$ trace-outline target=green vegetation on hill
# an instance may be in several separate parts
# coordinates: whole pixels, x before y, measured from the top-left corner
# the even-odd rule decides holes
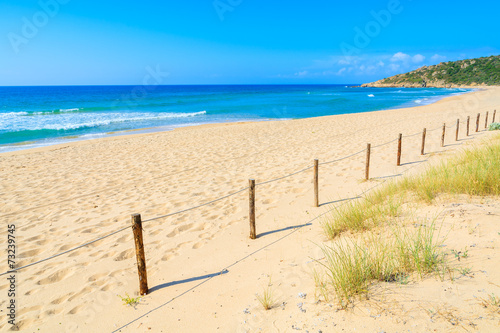
[[[487,85],[500,85],[500,55],[480,58],[441,63],[437,65],[429,66],[424,66],[414,71],[408,73],[396,75],[379,81],[363,85],[364,86],[377,86],[381,87],[386,86],[427,87],[435,87],[466,86]]]

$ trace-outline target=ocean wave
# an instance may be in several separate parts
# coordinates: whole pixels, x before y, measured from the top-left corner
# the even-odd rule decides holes
[[[6,113],[0,113],[0,118],[11,118],[20,116],[24,116],[28,114],[27,112],[10,112]]]
[[[73,116],[62,118],[63,122],[55,123],[47,120],[44,124],[39,121],[27,123],[23,123],[20,127],[15,126],[15,122],[4,121],[0,122],[0,130],[6,130],[23,131],[27,130],[31,131],[48,130],[72,130],[97,127],[120,123],[151,121],[178,118],[185,118],[198,116],[206,114],[206,111],[200,111],[198,112],[182,113],[144,114],[140,114],[133,116],[127,116],[127,114],[120,114],[114,113],[106,114],[106,119],[88,119],[74,118],[77,116]]]
[[[374,97],[376,96],[372,94],[370,94],[366,96],[370,97]]]
[[[71,108],[67,109],[64,109],[48,110],[32,112],[29,114],[34,115],[49,115],[60,114],[69,113],[80,112],[84,109],[82,108]]]

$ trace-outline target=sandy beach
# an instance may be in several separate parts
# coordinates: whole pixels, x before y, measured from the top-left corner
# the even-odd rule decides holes
[[[485,131],[485,113],[500,109],[500,87],[490,87],[421,107],[294,120],[220,124],[181,128],[173,131],[112,137],[0,154],[2,208],[0,212],[4,227],[0,231],[3,247],[7,249],[7,225],[16,225],[17,267],[44,259],[111,233],[130,224],[130,214],[139,213],[143,220],[155,219],[144,223],[144,239],[150,292],[134,307],[124,305],[120,296],[140,297],[133,235],[130,228],[87,246],[17,272],[16,298],[18,327],[25,332],[208,332],[331,332],[335,331],[358,332],[499,331],[500,317],[481,307],[480,300],[493,293],[500,296],[500,260],[494,251],[500,244],[499,228],[500,200],[496,198],[458,198],[419,208],[419,215],[438,215],[447,231],[449,249],[469,249],[469,264],[473,274],[451,282],[431,277],[405,285],[375,284],[372,298],[358,303],[353,310],[340,310],[333,295],[330,302],[317,302],[313,274],[314,260],[323,257],[318,245],[326,241],[317,216],[339,204],[401,175],[421,172],[429,165],[489,139],[495,133]],[[312,169],[256,188],[256,240],[249,239],[248,194],[246,190],[212,204],[168,217],[155,218],[203,204],[246,188],[251,177],[259,184],[312,166],[314,159],[319,159],[319,208],[313,207]],[[256,297],[272,279],[276,306],[267,312],[263,309]],[[3,276],[0,285],[0,310],[6,314],[8,282]],[[372,144],[370,180],[363,182],[367,142]],[[403,133],[402,166],[396,166],[397,136]],[[427,128],[426,155],[420,156],[422,128]],[[6,250],[0,260],[0,273],[8,271]],[[2,315],[0,331],[10,331],[6,316]],[[466,117],[471,116],[470,137],[465,136]],[[440,144],[443,122],[447,127],[444,148]],[[459,141],[455,141],[455,125],[458,118],[460,122]],[[476,116],[481,113],[479,132],[475,132]],[[335,163],[323,164],[358,152],[362,152]]]

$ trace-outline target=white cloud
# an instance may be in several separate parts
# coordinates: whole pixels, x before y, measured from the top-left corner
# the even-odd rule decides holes
[[[389,67],[391,71],[398,71],[400,69],[400,65],[398,64],[390,64]]]
[[[394,54],[390,60],[393,62],[402,61],[406,61],[410,59],[410,56],[407,54],[400,52],[396,52],[398,53]]]
[[[344,67],[340,69],[337,73],[337,75],[342,75],[346,70],[346,68]]]
[[[424,61],[426,57],[420,54],[418,54],[412,57],[412,61],[415,63],[420,63]]]
[[[362,76],[385,77],[414,70],[423,65],[430,65],[431,62],[442,61],[447,58],[442,55],[429,53],[410,53],[398,52],[396,53],[368,54],[344,57],[339,55],[329,56],[322,59],[317,59],[311,60],[310,66],[305,66],[287,74],[282,73],[279,77],[284,78],[293,78],[297,80],[309,78],[309,79],[325,77],[337,77]]]
[[[439,62],[443,61],[447,59],[447,57],[442,55],[436,54],[432,56],[431,59],[434,62]]]
[[[298,72],[293,75],[297,76],[302,77],[305,76],[306,76],[310,73],[306,70],[304,71]]]

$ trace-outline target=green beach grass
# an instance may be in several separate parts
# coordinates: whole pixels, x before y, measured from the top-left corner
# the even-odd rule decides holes
[[[333,288],[340,304],[344,308],[351,303],[354,296],[368,295],[368,286],[374,281],[407,283],[408,278],[415,275],[421,278],[432,273],[438,273],[442,280],[450,270],[440,239],[440,229],[434,218],[431,222],[426,218],[421,221],[414,217],[412,208],[419,203],[432,203],[439,194],[479,196],[500,196],[500,135],[481,146],[467,150],[435,166],[430,167],[420,175],[406,177],[397,182],[393,182],[370,194],[364,199],[353,202],[337,209],[327,216],[322,223],[324,234],[332,241],[331,245],[322,245],[321,249],[325,257],[324,261],[317,261],[323,266],[325,274],[314,272],[316,287],[321,287],[320,293],[326,300],[325,285]],[[354,233],[355,237],[338,237],[343,233],[348,231]],[[377,227],[377,232],[360,232],[372,230]]]
[[[326,216],[322,223],[323,231],[329,239],[334,239],[344,232],[349,231],[365,231],[395,218],[401,214],[402,207],[409,203],[421,201],[430,204],[439,194],[450,194],[454,195],[463,194],[474,196],[500,195],[500,136],[496,136],[489,142],[478,148],[466,150],[454,157],[435,166],[430,167],[421,175],[404,177],[399,182],[392,182],[368,195],[363,199],[352,202],[336,209]]]
[[[377,235],[371,233],[357,240],[345,238],[329,245],[323,245],[321,249],[325,257],[325,262],[319,262],[324,268],[326,276],[319,282],[319,274],[315,273],[316,286],[321,285],[329,285],[334,290],[340,305],[344,308],[352,302],[353,296],[367,295],[369,286],[374,280],[379,281],[405,284],[410,276],[416,274],[421,278],[428,274],[435,272],[446,267],[446,256],[441,247],[435,221],[428,225],[422,224],[418,227],[393,226],[388,233]],[[325,290],[320,290],[326,301]]]

